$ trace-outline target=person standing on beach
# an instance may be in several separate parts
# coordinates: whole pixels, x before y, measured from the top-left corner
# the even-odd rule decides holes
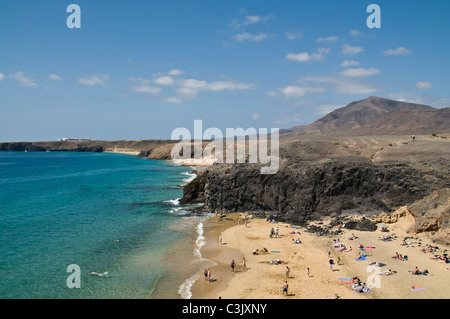
[[[310,270],[311,269],[307,268],[307,274],[309,278],[310,276]]]
[[[243,258],[242,269],[244,271],[248,270],[247,269],[246,260],[247,259]]]
[[[208,284],[211,280],[211,271],[209,267],[207,270],[207,278]]]
[[[289,278],[290,274],[290,269],[287,265],[286,267],[285,274],[286,279],[289,279],[290,277]]]
[[[284,294],[288,295],[288,288],[289,286],[286,280],[283,285],[283,290],[282,290],[283,292],[283,296]]]
[[[205,281],[208,281],[208,269],[205,269],[204,272],[204,277]]]
[[[234,268],[235,270],[235,263],[234,258],[231,263],[231,270],[233,274],[235,272]]]
[[[279,228],[277,225],[276,230],[276,236],[278,239],[279,235]]]
[[[222,245],[222,236],[220,233],[219,238],[219,244]]]
[[[332,258],[329,259],[330,270],[333,271],[333,266],[334,262]]]

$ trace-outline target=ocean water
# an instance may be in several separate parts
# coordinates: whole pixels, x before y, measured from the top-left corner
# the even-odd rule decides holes
[[[57,299],[134,298],[190,298],[190,284],[200,266],[202,259],[199,250],[202,244],[202,221],[204,217],[192,216],[177,202],[182,195],[182,185],[193,177],[188,167],[177,166],[167,161],[154,161],[128,155],[105,153],[21,152],[0,152],[0,298],[38,299],[42,298]],[[67,280],[74,272],[67,269],[69,265],[78,265],[80,288],[69,288]],[[104,274],[99,276],[91,273]]]

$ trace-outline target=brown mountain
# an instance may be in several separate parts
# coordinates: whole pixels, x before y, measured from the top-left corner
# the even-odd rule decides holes
[[[304,128],[297,129],[293,128],[288,130],[290,135],[375,135],[398,134],[430,134],[435,133],[450,132],[450,108],[438,109],[426,105],[403,102],[372,96],[363,100],[353,102],[342,108],[335,110]]]

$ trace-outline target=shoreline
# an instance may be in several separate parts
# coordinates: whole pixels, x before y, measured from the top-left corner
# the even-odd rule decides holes
[[[209,283],[204,281],[203,274],[198,278],[192,287],[192,299],[277,299],[281,298],[294,299],[332,299],[337,295],[343,299],[408,299],[425,298],[446,299],[450,298],[450,265],[431,259],[434,254],[442,254],[447,246],[434,244],[426,233],[412,234],[406,232],[412,221],[406,217],[393,224],[388,224],[389,233],[380,232],[380,228],[372,232],[342,229],[343,234],[331,236],[318,236],[313,233],[307,233],[305,228],[300,229],[286,223],[270,223],[263,219],[249,219],[247,228],[242,221],[242,213],[230,213],[220,222],[216,216],[204,221],[205,237],[207,244],[201,249],[202,257],[210,259],[217,264],[211,268],[213,281]],[[374,285],[369,292],[359,293],[352,290],[352,282],[344,279],[358,277],[365,283]],[[332,247],[331,241],[339,238],[347,248],[352,247],[352,251],[342,252]],[[438,246],[442,251],[433,253],[425,253],[420,250],[428,245]],[[409,272],[416,267],[430,271],[428,275],[413,275]],[[279,226],[279,238],[269,238],[270,229]],[[286,279],[289,285],[289,292],[287,296],[282,295],[282,285]],[[340,265],[336,265],[330,270],[328,252],[335,262],[340,257]],[[391,257],[397,252],[408,257],[407,261],[396,260]],[[395,236],[395,241],[385,242],[378,239],[387,234]],[[356,261],[355,257],[360,253],[368,255],[365,261]],[[252,254],[253,250],[267,248],[268,252],[257,255]],[[359,250],[358,244],[376,246],[367,250]],[[413,244],[404,246],[400,244],[406,236]],[[387,276],[378,274],[390,269],[397,273]],[[232,258],[236,263],[236,271],[232,274],[230,264]],[[245,256],[248,269],[243,272],[241,264]],[[291,269],[289,277],[285,275],[286,265]],[[219,245],[218,234],[223,236],[223,245]],[[368,267],[375,262],[379,262],[381,267]],[[279,259],[283,262],[277,265],[269,262]],[[293,244],[292,240],[300,238],[301,244]],[[420,286],[419,290],[412,290],[409,285]],[[357,240],[347,239],[353,234],[357,236]],[[236,224],[237,217],[241,217],[240,225]],[[289,234],[292,232],[300,232],[300,234]],[[309,267],[310,275],[306,274]]]

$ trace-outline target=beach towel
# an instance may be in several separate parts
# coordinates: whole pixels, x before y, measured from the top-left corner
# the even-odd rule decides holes
[[[372,291],[367,287],[363,287],[362,290],[358,290],[362,287],[360,286],[352,286],[352,290],[358,293],[367,293]]]
[[[342,283],[352,283],[352,280],[341,280]]]
[[[354,278],[338,278],[338,280],[351,280]]]
[[[279,253],[281,251],[277,251],[273,250],[271,252],[275,253]]]
[[[422,291],[426,289],[422,287],[417,285],[409,285],[408,287],[414,291]]]
[[[359,257],[355,257],[356,262],[357,261],[361,261],[366,259],[367,255],[363,254],[362,256],[358,258]]]

